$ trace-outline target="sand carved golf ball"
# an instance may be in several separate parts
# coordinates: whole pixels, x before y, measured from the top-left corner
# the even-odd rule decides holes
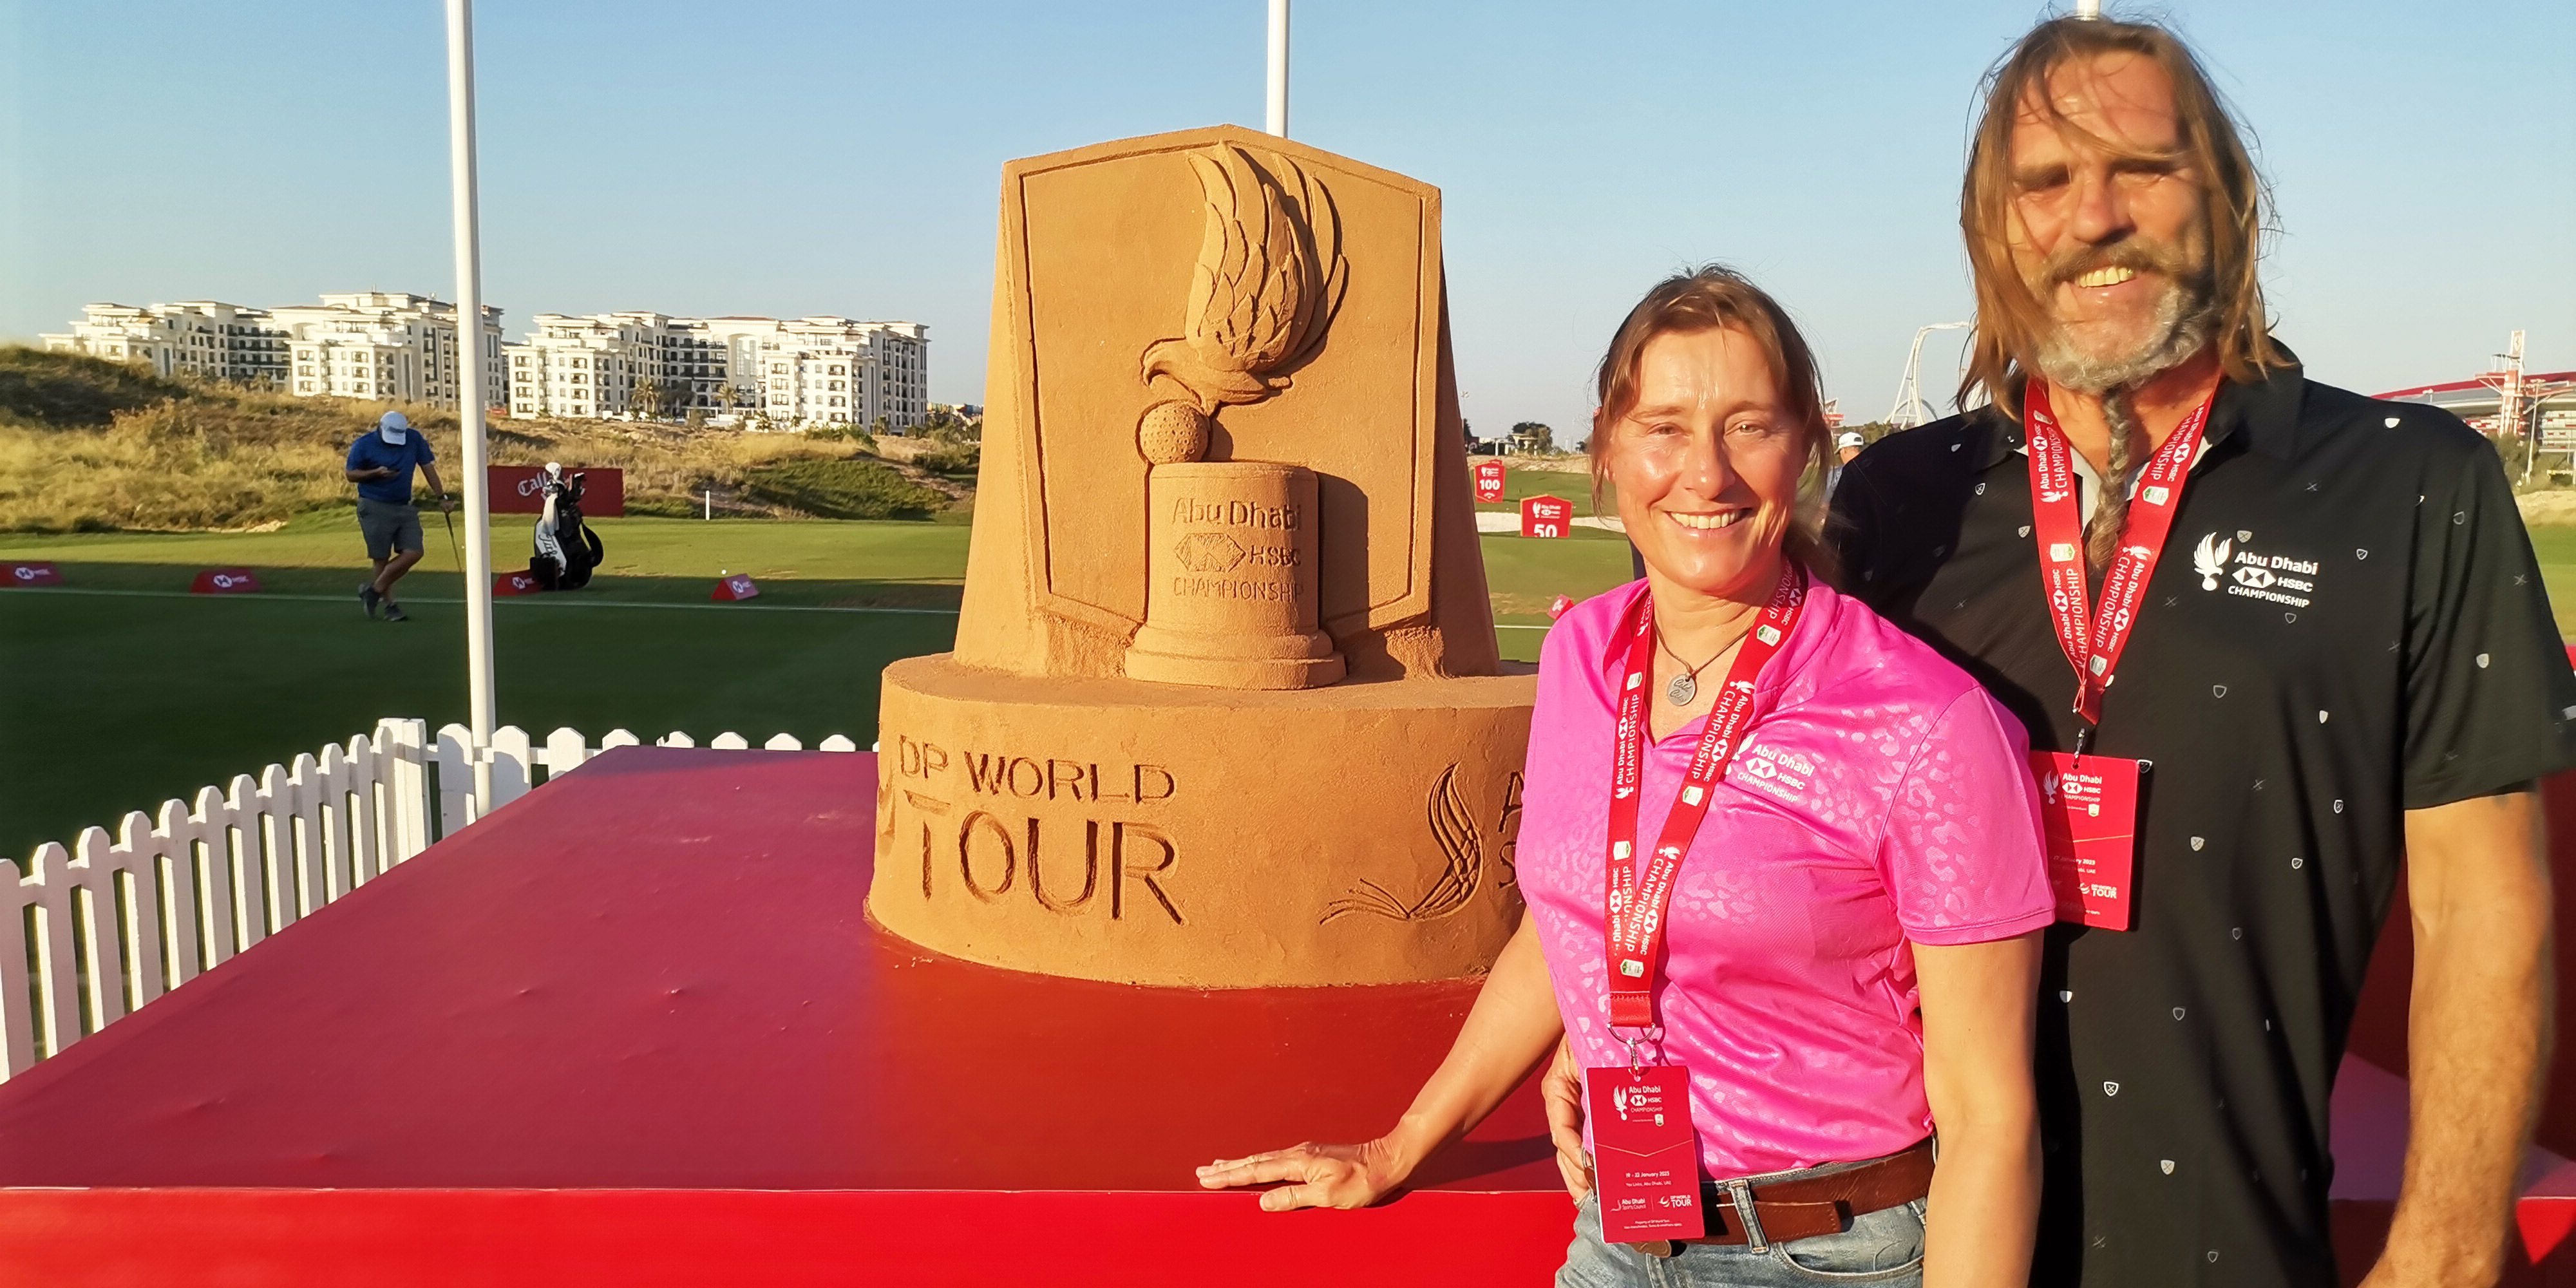
[[[1209,417],[1192,404],[1181,401],[1163,401],[1150,406],[1140,418],[1137,434],[1140,452],[1149,463],[1158,465],[1197,461],[1203,458],[1208,446],[1212,424]]]

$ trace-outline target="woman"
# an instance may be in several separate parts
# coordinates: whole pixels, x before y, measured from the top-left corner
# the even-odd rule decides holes
[[[1739,276],[1717,267],[1662,282],[1628,315],[1602,362],[1591,452],[1596,487],[1609,483],[1646,577],[1575,607],[1552,628],[1542,651],[1516,863],[1529,911],[1486,982],[1451,1052],[1392,1131],[1364,1145],[1306,1145],[1200,1168],[1206,1187],[1288,1182],[1262,1195],[1265,1210],[1372,1203],[1491,1111],[1562,1040],[1552,1092],[1580,1066],[1588,1132],[1553,1110],[1560,1164],[1579,1210],[1560,1284],[1761,1285],[1841,1281],[2020,1287],[2026,1280],[2038,1192],[2031,1044],[2040,930],[2054,918],[2021,730],[1962,672],[1827,583],[1831,571],[1798,495],[1802,478],[1822,472],[1828,441],[1812,355],[1779,305]],[[1696,1161],[1657,1186],[1654,1140],[1695,1138]]]

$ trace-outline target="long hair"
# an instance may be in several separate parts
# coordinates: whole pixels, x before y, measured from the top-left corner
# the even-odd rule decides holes
[[[1804,466],[1798,503],[1784,539],[1784,552],[1829,585],[1838,579],[1838,562],[1820,537],[1831,437],[1825,422],[1819,370],[1812,351],[1782,305],[1730,267],[1713,264],[1669,277],[1652,288],[1620,324],[1597,371],[1597,404],[1588,448],[1594,509],[1598,512],[1607,475],[1607,451],[1612,429],[1637,402],[1639,367],[1645,346],[1659,335],[1731,328],[1743,332],[1760,346],[1772,376],[1803,439]]]
[[[1976,327],[1958,397],[1964,408],[1979,390],[2017,418],[2020,393],[2051,320],[2012,260],[2010,138],[2016,117],[2032,102],[2048,113],[2055,129],[2132,159],[2180,160],[2203,184],[2215,318],[2211,337],[2226,378],[2246,382],[2287,361],[2272,340],[2258,272],[2270,212],[2269,191],[2231,114],[2191,50],[2174,34],[2154,24],[2069,17],[2040,23],[1988,72],[1982,89],[1983,111],[1970,142],[1959,215],[1976,298]],[[2083,129],[2059,114],[2045,89],[2046,77],[2063,65],[2109,53],[2137,54],[2164,70],[2172,82],[2182,141],[2172,154],[2146,154]]]

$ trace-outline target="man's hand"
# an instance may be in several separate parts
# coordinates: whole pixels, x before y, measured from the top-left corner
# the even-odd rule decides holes
[[[457,507],[457,498],[451,494],[442,493],[437,501],[442,512],[453,513]]]
[[[1572,1054],[1569,1037],[1561,1040],[1552,1063],[1541,1079],[1541,1090],[1552,1143],[1556,1149],[1556,1161],[1570,1197],[1579,1203],[1593,1188],[1593,1175],[1585,1154],[1582,1130],[1582,1070]]]
[[[2406,868],[2415,950],[2409,1021],[2410,1134],[2399,1195],[2384,1252],[2363,1283],[2369,1288],[2494,1284],[2504,1269],[2518,1173],[2542,1097],[2552,1040],[2553,967],[2551,874],[2538,794],[2528,787],[2405,813]]]

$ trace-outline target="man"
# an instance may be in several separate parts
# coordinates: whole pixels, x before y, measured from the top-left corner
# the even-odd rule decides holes
[[[446,494],[425,436],[412,429],[403,413],[388,410],[374,429],[361,434],[351,446],[346,459],[346,476],[358,485],[357,515],[374,572],[370,580],[359,587],[358,597],[368,616],[394,622],[407,621],[407,615],[392,596],[393,586],[423,557],[423,543],[417,508],[412,504],[414,467],[424,473],[444,512],[454,510],[454,499]]]
[[[1828,470],[1824,494],[1829,498],[1838,486],[1845,467],[1858,456],[1865,445],[1865,440],[1860,433],[1847,431],[1836,437],[1834,459]]]
[[[2262,181],[2189,50],[2152,25],[2061,18],[2034,29],[1992,74],[1961,202],[1979,313],[1970,378],[1995,404],[1881,441],[1848,466],[1832,505],[1852,589],[1975,674],[2027,724],[2034,751],[2084,754],[2049,764],[2135,774],[2143,803],[2081,883],[2065,883],[2044,969],[2039,1041],[2046,1185],[2035,1284],[2330,1286],[2328,1100],[2367,960],[2401,874],[2412,904],[2411,1139],[2394,1226],[2366,1285],[2494,1284],[2549,1046],[2550,896],[2534,780],[2576,762],[2576,690],[2509,487],[2492,446],[2441,410],[2374,401],[2305,379],[2295,357],[2270,336],[2258,279]]]

